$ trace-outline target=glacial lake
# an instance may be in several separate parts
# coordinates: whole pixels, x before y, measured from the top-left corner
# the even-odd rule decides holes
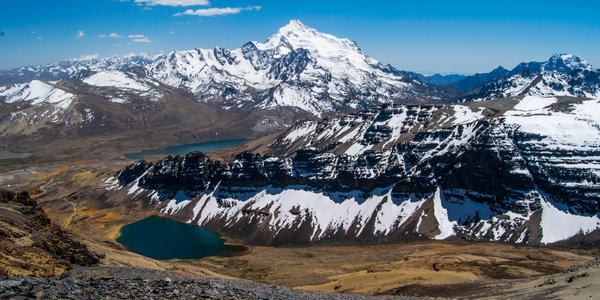
[[[196,151],[207,152],[218,150],[223,148],[227,148],[235,146],[244,142],[249,141],[246,139],[231,139],[227,140],[223,140],[181,145],[165,148],[157,150],[152,150],[135,153],[129,153],[125,156],[130,159],[139,159],[143,158],[147,156],[159,155],[163,156],[170,155],[185,154]]]
[[[207,229],[197,226],[181,223],[171,219],[155,216],[154,215],[121,228],[120,235],[116,241],[126,247],[129,251],[137,253],[147,257],[160,260],[177,259],[197,259],[209,256],[226,254],[230,252],[235,252],[240,247],[225,245],[223,239],[217,234]]]

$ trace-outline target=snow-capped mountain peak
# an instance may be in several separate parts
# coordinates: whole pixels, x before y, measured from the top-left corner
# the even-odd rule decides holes
[[[29,83],[23,84],[17,84],[7,87],[0,87],[0,96],[6,97],[4,101],[7,103],[22,102],[29,102],[33,105],[42,104],[49,104],[57,107],[62,110],[68,108],[75,96],[72,94],[61,89],[50,83],[37,80],[34,80]]]
[[[462,98],[463,101],[470,101],[487,100],[528,95],[533,96],[571,96],[575,97],[600,98],[600,71],[595,69],[585,60],[575,55],[562,53],[554,55],[544,62],[536,62],[520,63],[504,77],[492,81],[472,91]]]
[[[280,47],[281,45],[285,45],[294,49],[304,49],[308,51],[319,58],[338,61],[346,59],[365,68],[365,61],[369,64],[378,64],[375,60],[368,58],[357,45],[354,41],[344,38],[339,38],[329,34],[319,32],[318,30],[309,27],[297,20],[293,20],[281,28],[264,43],[256,43],[257,47],[262,50],[273,49]]]
[[[367,57],[353,41],[320,32],[303,24],[299,21],[292,21],[281,28],[264,43],[249,42],[236,49],[199,49],[188,51],[178,51],[155,59],[147,68],[150,75],[164,84],[187,89],[196,95],[200,101],[217,101],[222,108],[245,108],[256,107],[266,109],[286,107],[298,108],[316,115],[370,106],[374,104],[411,99],[439,99],[436,91],[422,87],[420,83],[410,83],[402,74],[391,72],[374,59]]]
[[[575,55],[562,53],[563,54],[555,54],[547,61],[542,65],[543,70],[548,71],[555,71],[568,73],[577,70],[593,70],[592,66],[585,60]]]
[[[315,29],[307,26],[297,20],[292,20],[286,25],[282,27],[273,35],[272,35],[264,45],[267,47],[277,45],[284,38],[293,48],[303,48],[307,50],[322,51],[329,50],[331,49],[318,49],[323,47],[348,48],[354,51],[361,51],[354,42],[345,38],[339,38],[329,34],[322,33]]]

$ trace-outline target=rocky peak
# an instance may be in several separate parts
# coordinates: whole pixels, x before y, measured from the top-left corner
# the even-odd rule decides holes
[[[568,54],[555,54],[544,62],[524,62],[519,64],[512,70],[503,76],[495,76],[498,77],[461,97],[461,101],[473,101],[486,100],[527,95],[548,96],[566,96],[596,98],[600,97],[600,86],[598,82],[599,71],[593,69],[589,63],[576,55]]]
[[[566,54],[556,54],[549,58],[543,65],[543,70],[548,71],[554,71],[566,73],[569,73],[575,70],[592,70],[591,66],[588,62],[581,58],[575,55],[571,54]]]
[[[322,33],[315,29],[307,26],[297,20],[292,20],[286,25],[282,27],[263,44],[256,44],[260,49],[269,49],[276,48],[280,46],[291,47],[289,50],[302,48],[314,53],[327,57],[342,56],[344,52],[359,52],[362,56],[362,52],[358,47],[355,42],[344,38],[338,38],[329,34]]]
[[[498,66],[498,67],[491,71],[490,74],[506,74],[510,71],[508,70],[502,66]]]

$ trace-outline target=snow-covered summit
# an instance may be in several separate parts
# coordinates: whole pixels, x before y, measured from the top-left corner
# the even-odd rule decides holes
[[[462,98],[463,101],[472,101],[498,99],[500,98],[522,96],[543,96],[547,97],[558,96],[568,96],[594,98],[600,98],[600,71],[595,69],[585,60],[573,54],[555,54],[547,60],[543,62],[531,62],[519,64],[504,77],[490,82],[469,93]]]
[[[0,87],[0,95],[5,97],[4,103],[27,102],[33,105],[42,104],[49,104],[63,110],[69,107],[72,101],[75,97],[74,95],[59,88],[50,83],[37,80],[32,81],[24,84],[17,84],[6,87]]]
[[[585,60],[575,55],[562,53],[563,54],[556,54],[549,58],[542,66],[543,70],[547,71],[570,72],[577,70],[586,70],[590,71],[593,70],[592,66]]]
[[[295,20],[281,28],[264,43],[250,42],[237,49],[198,49],[186,51],[176,51],[160,56],[147,66],[148,74],[165,84],[186,89],[197,95],[200,101],[216,101],[224,108],[270,108],[289,107],[298,108],[316,115],[321,115],[341,110],[354,109],[394,101],[410,100],[414,101],[439,99],[440,95],[435,89],[391,70],[363,53],[353,41],[320,32]]]
[[[345,57],[345,54],[359,54],[360,58],[364,59],[366,57],[354,41],[344,38],[339,38],[332,35],[320,32],[313,28],[307,26],[297,20],[292,20],[286,25],[282,27],[264,43],[260,43],[254,42],[258,49],[264,50],[275,49],[283,45],[286,46],[288,51],[301,48],[322,57],[339,59]]]

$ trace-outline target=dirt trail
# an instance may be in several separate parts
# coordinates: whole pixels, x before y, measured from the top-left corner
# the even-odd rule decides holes
[[[67,229],[70,227],[72,220],[76,217],[78,212],[77,209],[77,204],[73,202],[63,198],[62,200],[70,204],[72,207],[73,212],[63,221],[62,227]]]

